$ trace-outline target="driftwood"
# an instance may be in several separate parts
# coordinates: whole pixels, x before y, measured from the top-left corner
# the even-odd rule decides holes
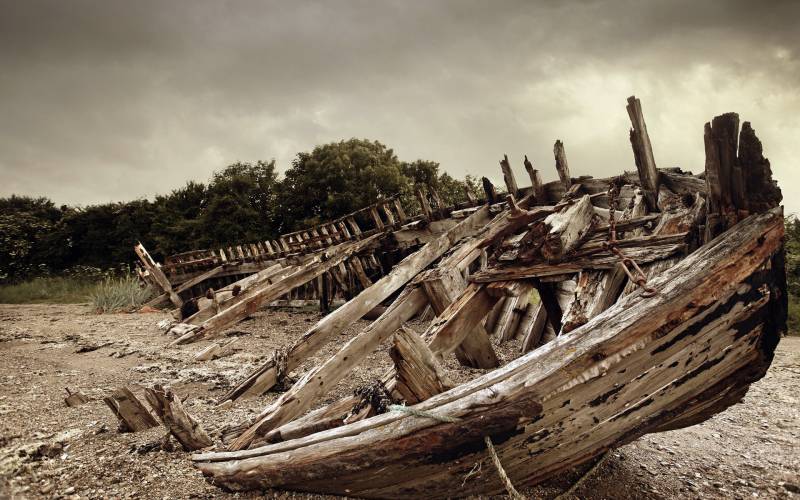
[[[156,384],[154,388],[145,388],[145,396],[148,402],[169,432],[178,440],[186,451],[193,451],[208,447],[213,443],[201,425],[186,412],[180,400],[170,388],[165,388]]]

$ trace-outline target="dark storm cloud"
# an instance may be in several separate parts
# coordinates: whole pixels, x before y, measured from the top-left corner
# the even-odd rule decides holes
[[[108,2],[3,2],[0,22],[0,193],[47,194],[59,202],[84,203],[125,199],[168,191],[190,179],[206,180],[212,171],[234,161],[275,158],[284,169],[295,153],[320,143],[354,136],[378,139],[393,147],[402,159],[436,159],[450,173],[497,176],[497,158],[507,152],[517,164],[525,152],[552,178],[552,141],[564,139],[574,174],[602,175],[633,166],[627,138],[626,97],[634,93],[642,98],[658,165],[702,169],[702,123],[716,114],[735,109],[757,129],[788,198],[798,180],[789,167],[800,128],[795,117],[800,112],[797,19],[800,12],[796,2],[465,2],[344,2]]]

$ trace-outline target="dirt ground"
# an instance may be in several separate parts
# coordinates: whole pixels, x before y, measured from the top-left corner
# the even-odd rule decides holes
[[[185,406],[212,433],[225,425],[241,422],[278,396],[274,393],[239,403],[229,410],[215,408],[215,399],[278,348],[289,345],[320,317],[317,313],[270,310],[240,324],[228,334],[241,336],[234,353],[213,361],[196,362],[194,356],[207,342],[167,349],[168,339],[157,326],[166,313],[97,315],[82,305],[0,306],[0,498],[168,498],[253,497],[257,494],[228,494],[205,481],[191,465],[186,452],[161,449],[159,444],[166,432],[161,428],[139,433],[117,433],[117,422],[101,398],[116,387],[127,385],[139,394],[142,386],[160,383],[172,386],[181,397],[188,396]],[[580,498],[789,498],[800,495],[800,336],[783,339],[767,376],[753,386],[743,402],[699,426],[648,436],[612,452],[573,494]],[[390,362],[384,346],[327,397],[329,401],[349,393],[383,371]],[[530,498],[553,498],[570,486],[580,473],[574,471],[543,486],[522,490]],[[364,324],[356,324],[330,343],[296,373],[328,357]],[[66,387],[86,394],[91,401],[78,407],[66,407],[63,401]],[[497,348],[504,362],[517,357],[518,340]],[[448,366],[457,383],[475,376],[480,371],[458,370],[454,361]],[[269,491],[278,498],[312,498],[306,495]]]

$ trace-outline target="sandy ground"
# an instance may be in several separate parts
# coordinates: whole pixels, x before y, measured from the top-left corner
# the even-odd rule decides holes
[[[171,385],[180,396],[189,396],[184,406],[212,432],[227,424],[239,423],[276,397],[275,393],[243,402],[228,410],[216,409],[213,401],[277,348],[290,344],[320,317],[314,312],[267,311],[241,323],[228,335],[241,335],[235,353],[209,362],[194,362],[194,354],[208,343],[166,349],[169,340],[156,325],[168,315],[158,313],[97,315],[81,305],[0,306],[0,498],[173,498],[250,497],[256,494],[228,494],[206,482],[192,467],[185,452],[159,448],[165,431],[160,428],[140,433],[117,433],[117,422],[101,398],[116,387],[127,385],[139,394],[142,386],[158,383]],[[753,386],[743,402],[699,426],[648,436],[612,452],[574,493],[579,498],[800,498],[800,399],[797,388],[800,381],[800,336],[783,339],[768,375]],[[389,362],[384,345],[328,397],[328,401],[346,394],[380,374]],[[572,472],[545,485],[522,491],[530,498],[552,498],[570,486],[580,472]],[[357,324],[335,339],[302,368],[326,358],[364,324]],[[91,400],[82,406],[67,408],[63,401],[66,387],[84,392]],[[519,344],[515,340],[497,348],[505,362],[515,357]],[[448,366],[457,383],[475,376],[479,371],[456,370],[455,362]],[[279,498],[311,498],[305,495],[270,491]]]

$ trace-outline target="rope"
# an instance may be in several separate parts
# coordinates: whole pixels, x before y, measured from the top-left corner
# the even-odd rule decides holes
[[[526,498],[517,491],[509,478],[502,465],[489,436],[485,436],[484,440],[488,452],[503,484],[510,497],[515,500],[526,500]],[[403,413],[423,418],[430,418],[441,422],[450,423],[455,423],[463,420],[456,417],[435,414],[427,411],[410,408],[404,405],[389,405],[389,411]],[[476,469],[473,467],[467,477],[473,474]]]

